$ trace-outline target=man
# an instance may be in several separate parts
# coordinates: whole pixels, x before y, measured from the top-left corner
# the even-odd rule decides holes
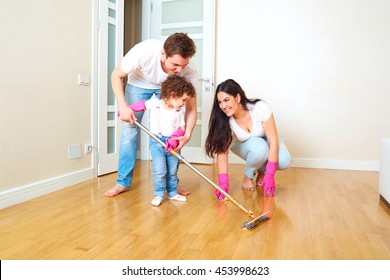
[[[154,93],[159,99],[161,83],[170,75],[179,75],[184,77],[196,87],[198,80],[196,70],[189,65],[191,58],[195,55],[196,49],[194,42],[186,33],[174,33],[167,38],[165,42],[154,40],[146,40],[134,46],[123,58],[120,63],[114,70],[111,77],[112,85],[120,113],[120,117],[123,122],[123,127],[120,141],[118,167],[118,178],[115,186],[106,192],[104,196],[112,197],[129,190],[132,180],[136,156],[138,141],[138,129],[133,120],[141,121],[144,112],[134,112],[128,105],[144,100],[149,100]],[[177,137],[179,144],[176,150],[180,150],[189,140],[196,122],[197,115],[196,104],[196,98],[191,98],[186,105],[186,113],[185,118],[186,128],[184,136]],[[188,191],[182,190],[178,185],[178,193],[184,195],[189,195]],[[123,81],[126,75],[128,79],[125,92]]]

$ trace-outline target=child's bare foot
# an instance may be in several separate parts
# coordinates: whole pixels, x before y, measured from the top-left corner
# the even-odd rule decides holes
[[[124,186],[118,185],[114,185],[116,186],[106,191],[105,194],[106,197],[113,197],[117,195],[118,195],[123,192],[128,191],[129,188],[125,188]]]
[[[259,186],[259,188],[261,184],[264,177],[264,173],[263,173],[259,170],[257,171],[256,186]]]
[[[180,185],[177,185],[177,193],[184,196],[190,195],[190,191],[182,188]]]
[[[255,189],[255,187],[253,183],[253,180],[245,176],[244,175],[244,179],[242,185],[242,189],[245,190],[250,191],[254,191]]]

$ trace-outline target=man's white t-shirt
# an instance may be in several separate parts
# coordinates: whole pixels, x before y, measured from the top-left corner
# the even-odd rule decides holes
[[[161,52],[163,49],[164,42],[154,39],[150,39],[137,44],[121,59],[121,70],[128,74],[128,83],[137,87],[148,89],[158,89],[161,87],[161,83],[167,79],[168,74],[163,71],[161,64]],[[196,87],[198,80],[197,74],[194,66],[191,61],[178,75],[184,77]]]
[[[254,104],[247,104],[252,121],[252,126],[251,133],[239,127],[232,115],[229,119],[229,123],[232,130],[233,136],[233,141],[245,141],[253,137],[265,137],[265,132],[262,123],[267,120],[271,116],[272,112],[270,108],[264,101],[259,101]]]

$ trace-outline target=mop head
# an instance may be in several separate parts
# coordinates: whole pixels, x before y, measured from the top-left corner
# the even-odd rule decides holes
[[[247,230],[251,230],[253,229],[262,223],[269,219],[268,213],[271,211],[268,211],[258,217],[248,222],[244,222],[241,227],[243,229]]]

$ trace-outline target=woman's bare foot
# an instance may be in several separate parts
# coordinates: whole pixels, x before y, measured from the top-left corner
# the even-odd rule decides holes
[[[263,179],[264,177],[264,173],[263,173],[259,170],[257,171],[256,186],[260,187]]]
[[[177,193],[184,196],[190,195],[190,191],[182,188],[180,185],[177,185]]]
[[[114,185],[116,186],[106,191],[105,194],[106,197],[113,197],[120,194],[121,193],[129,190],[129,188],[125,188],[124,186],[118,185]]]
[[[244,176],[244,179],[242,185],[242,189],[248,191],[254,191],[255,189],[255,187],[253,183],[253,179],[247,178],[249,177]]]

